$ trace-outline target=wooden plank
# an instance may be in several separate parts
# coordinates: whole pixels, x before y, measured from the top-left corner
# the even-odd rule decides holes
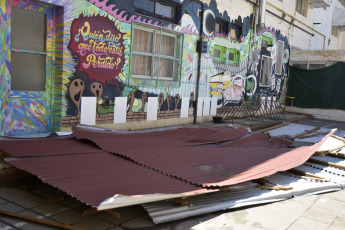
[[[331,181],[330,179],[318,176],[314,174],[310,173],[297,169],[293,168],[295,169],[291,169],[287,171],[289,172],[300,175],[314,178],[319,179],[326,181]]]
[[[320,128],[321,127],[317,127],[310,130],[306,130],[306,131],[301,133],[294,136],[295,139],[296,137],[296,139],[300,137],[311,133],[319,130]]]
[[[75,227],[58,223],[52,221],[44,220],[28,216],[16,213],[3,210],[0,210],[0,214],[9,216],[21,219],[26,220],[37,223],[51,226],[63,229],[74,230],[84,230],[81,228]]]
[[[320,160],[311,158],[307,161],[314,163],[320,164],[322,165],[329,166],[340,169],[345,170],[345,166],[338,164],[330,162]]]

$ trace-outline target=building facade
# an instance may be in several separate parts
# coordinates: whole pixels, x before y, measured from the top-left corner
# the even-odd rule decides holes
[[[303,27],[303,13],[295,13],[296,9],[301,7],[298,2],[273,0],[269,1],[179,0],[72,0],[5,0],[0,2],[0,40],[3,45],[0,49],[0,66],[1,70],[0,87],[0,135],[15,135],[40,132],[60,131],[78,123],[89,124],[115,124],[143,121],[159,122],[173,119],[185,122],[193,122],[195,114],[199,117],[211,115],[226,101],[238,101],[244,97],[249,98],[257,95],[265,97],[273,96],[282,101],[286,92],[290,51],[290,46],[302,48],[308,43],[311,48],[322,42],[323,37],[312,27]],[[340,42],[332,38],[329,43],[326,36],[323,43],[329,49]],[[307,18],[318,9],[308,9]],[[314,35],[304,36],[301,32]]]

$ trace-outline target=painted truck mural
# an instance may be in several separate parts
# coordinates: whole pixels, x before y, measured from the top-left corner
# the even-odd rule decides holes
[[[179,118],[181,114],[182,99],[188,97],[188,116],[193,116],[196,97],[216,97],[218,106],[226,100],[239,100],[243,97],[252,97],[256,95],[274,95],[280,98],[284,95],[288,73],[289,47],[286,37],[272,27],[256,31],[252,28],[253,16],[230,18],[226,11],[220,14],[215,0],[208,4],[190,0],[171,0],[167,1],[149,0],[40,0],[3,0],[0,4],[0,41],[3,45],[0,49],[0,135],[15,135],[39,132],[57,131],[80,122],[82,97],[96,97],[96,124],[114,123],[114,98],[125,97],[127,102],[125,122],[146,120],[150,98],[156,98],[157,119]],[[199,53],[202,49],[201,61],[199,66]]]

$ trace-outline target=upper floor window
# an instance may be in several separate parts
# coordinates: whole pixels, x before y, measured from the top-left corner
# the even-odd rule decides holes
[[[231,37],[239,39],[241,37],[242,33],[242,27],[238,25],[232,24],[230,26],[230,35]]]
[[[223,20],[217,19],[216,21],[215,32],[221,34],[225,34],[227,35],[229,31],[228,29],[229,25],[229,23]]]
[[[137,25],[135,23],[133,31],[133,36],[131,69],[132,77],[144,79],[151,79],[153,83],[149,83],[152,85],[156,84],[157,80],[172,81],[178,82],[181,68],[182,42],[182,35],[162,28],[156,28]]]
[[[307,17],[308,10],[309,6],[309,0],[296,0],[296,11],[306,17]]]
[[[177,9],[178,5],[171,2],[164,1],[160,0],[135,0],[135,11],[138,13],[142,14],[159,19],[171,22],[176,23],[177,19]]]
[[[338,37],[339,35],[339,27],[337,26],[332,26],[332,30],[331,34],[335,37]]]

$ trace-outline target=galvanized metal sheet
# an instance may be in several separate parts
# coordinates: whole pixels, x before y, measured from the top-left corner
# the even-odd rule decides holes
[[[312,180],[302,179],[285,175],[280,173],[277,173],[265,179],[281,185],[294,187],[292,190],[279,191],[275,190],[260,189],[255,187],[248,187],[243,189],[232,191],[222,191],[211,194],[200,195],[188,198],[189,206],[177,206],[171,201],[157,202],[144,204],[143,206],[148,212],[151,217],[156,224],[175,220],[192,216],[228,209],[231,209],[253,205],[274,202],[291,198],[295,196],[300,196],[308,194],[314,194],[332,191],[336,191],[341,190],[341,186],[339,184],[332,182],[323,182]]]

